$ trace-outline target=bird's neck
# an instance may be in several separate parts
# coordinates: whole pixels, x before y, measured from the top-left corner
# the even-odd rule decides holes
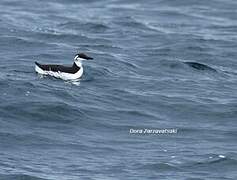
[[[74,65],[75,65],[80,68],[82,67],[82,62],[80,61],[74,61]]]

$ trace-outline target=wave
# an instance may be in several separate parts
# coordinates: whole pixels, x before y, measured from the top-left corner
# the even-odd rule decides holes
[[[237,164],[237,160],[229,157],[226,157],[222,155],[215,156],[217,157],[214,157],[210,156],[208,160],[203,161],[199,162],[188,163],[184,165],[181,166],[184,168],[189,168],[199,170],[204,170],[208,169],[209,171],[221,168],[223,170],[225,169],[229,171],[235,171],[236,168],[235,168]]]
[[[149,163],[151,164],[140,165],[139,167],[139,164],[137,169],[139,170],[143,170],[158,171],[178,171],[179,169],[179,167],[176,167],[176,166],[169,163]]]
[[[1,113],[2,117],[9,118],[13,118],[18,120],[18,121],[27,119],[33,121],[42,122],[46,121],[49,122],[68,123],[72,122],[80,117],[80,119],[86,119],[86,114],[81,110],[77,107],[69,104],[65,102],[60,102],[56,101],[44,103],[43,101],[33,102],[27,102],[7,103],[1,106]]]
[[[67,22],[58,24],[57,26],[61,29],[61,28],[64,29],[74,30],[81,31],[98,32],[96,33],[100,32],[101,33],[106,31],[110,29],[110,27],[109,26],[102,23],[88,22],[85,23],[76,21],[69,21]]]
[[[44,47],[48,44],[40,41],[36,41],[25,38],[20,37],[8,36],[4,36],[6,37],[1,37],[0,46],[3,49],[7,48],[9,44],[11,44],[11,48],[28,47],[30,48],[35,47]]]
[[[42,147],[45,146],[60,144],[61,143],[60,140],[56,140],[53,136],[50,137],[42,136],[38,134],[34,134],[30,131],[32,130],[24,130],[24,132],[18,132],[20,133],[13,132],[15,133],[0,132],[1,139],[1,143],[2,142],[14,145],[28,145],[29,147],[35,145],[40,144]],[[16,123],[14,124],[15,128],[19,128],[21,126]],[[25,128],[21,127],[22,130]]]
[[[69,42],[72,43],[83,43],[81,42],[91,43],[93,42],[92,39],[89,38],[85,36],[79,34],[63,33],[45,33],[39,32],[34,36],[38,38],[36,39],[43,40],[49,43],[49,42],[58,43],[64,43],[64,44]]]

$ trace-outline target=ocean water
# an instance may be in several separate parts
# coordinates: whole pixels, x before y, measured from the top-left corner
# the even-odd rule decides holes
[[[187,180],[218,179],[233,180],[237,179],[237,100],[237,10],[237,1],[233,0],[148,0],[106,0],[102,1],[88,0],[50,0],[46,1],[28,0],[1,0],[0,5],[0,151],[0,180],[7,180],[128,180],[162,179],[173,180]],[[39,76],[34,72],[34,62],[68,64],[72,64],[74,55],[79,52],[84,52],[93,57],[94,61],[84,63],[84,74],[81,80],[74,82]],[[156,133],[154,132],[175,129],[174,133]],[[145,129],[153,130],[153,133],[145,133]]]

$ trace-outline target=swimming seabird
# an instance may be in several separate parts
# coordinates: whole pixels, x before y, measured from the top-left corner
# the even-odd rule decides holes
[[[82,61],[85,60],[91,60],[94,58],[87,56],[87,55],[83,53],[78,53],[80,54],[76,54],[74,58],[74,62],[72,66],[67,66],[52,64],[41,64],[37,62],[35,62],[35,71],[40,74],[54,76],[52,77],[60,78],[66,80],[73,80],[77,79],[81,77],[83,73]]]

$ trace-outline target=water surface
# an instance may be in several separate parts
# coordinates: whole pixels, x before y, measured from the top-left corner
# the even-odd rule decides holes
[[[237,2],[233,0],[213,0],[207,1],[185,0],[181,1],[173,0],[133,0],[129,1],[117,0],[94,1],[58,0],[41,1],[31,0],[13,1],[1,0],[0,5],[0,60],[0,179],[69,180],[88,179],[142,179],[236,179],[237,156],[236,149],[236,130],[237,66],[236,62],[237,32],[236,10]],[[47,77],[39,77],[34,70],[34,61],[49,63],[71,64],[74,56],[77,52],[86,52],[96,60],[84,63],[85,74],[79,82],[69,82]],[[176,134],[131,134],[129,129],[146,129],[156,129],[174,128],[178,130]]]

